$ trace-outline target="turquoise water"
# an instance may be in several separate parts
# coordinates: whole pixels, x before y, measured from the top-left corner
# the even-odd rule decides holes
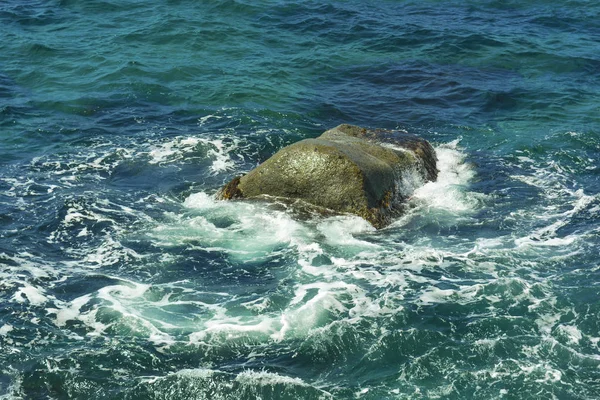
[[[600,399],[600,102],[600,5],[586,1],[339,1],[331,2],[136,0],[7,1],[0,3],[0,253],[0,399],[8,399],[501,399]],[[279,204],[219,202],[212,197],[222,184],[247,171],[287,144],[315,136],[341,123],[409,131],[428,139],[437,150],[440,179],[415,190],[405,215],[379,232],[355,216],[308,217]]]

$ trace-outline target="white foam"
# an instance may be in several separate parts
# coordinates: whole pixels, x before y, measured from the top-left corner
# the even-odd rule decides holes
[[[220,120],[226,118],[230,119],[234,117],[231,115],[226,115],[224,116],[216,114],[209,114],[209,115],[202,117],[198,119],[199,125],[204,125],[207,121],[212,120]],[[221,110],[228,110],[228,108],[224,108]]]
[[[535,322],[538,326],[539,332],[545,335],[550,335],[554,327],[561,318],[561,312],[555,312],[553,313],[549,313],[541,314],[537,319],[536,317]],[[532,308],[530,305],[530,309]]]
[[[10,256],[5,253],[0,253],[0,260],[5,259],[15,263],[14,272],[21,271],[26,272],[34,278],[41,278],[46,279],[57,276],[57,271],[42,260],[26,252],[21,252],[19,256]],[[9,278],[14,278],[14,276],[10,276]],[[4,281],[3,284],[8,283]]]
[[[64,220],[65,224],[71,224],[74,222],[78,222],[84,219],[86,216],[80,212],[73,208],[71,208],[67,210],[67,214],[65,215]]]
[[[0,327],[0,336],[7,336],[9,332],[13,331],[13,326],[9,324],[5,324]]]
[[[100,245],[94,248],[90,248],[86,249],[86,253],[81,261],[74,262],[87,268],[94,269],[101,268],[114,265],[120,262],[124,261],[140,259],[142,257],[131,249],[124,247],[120,242],[115,240],[109,235],[105,235],[104,240]],[[73,264],[72,262],[65,262],[66,265]]]
[[[13,295],[12,299],[17,302],[22,303],[27,301],[31,304],[36,306],[41,305],[48,301],[48,298],[44,294],[44,290],[40,288],[33,286],[26,282],[22,282],[23,286]]]
[[[247,370],[240,373],[236,376],[235,380],[242,384],[251,386],[260,385],[281,385],[292,386],[311,387],[301,379],[296,377],[290,377],[271,372]]]
[[[211,144],[212,148],[208,151],[208,155],[214,159],[213,163],[210,168],[214,174],[227,171],[234,167],[234,163],[230,156],[230,153],[237,149],[237,141],[230,144],[226,144],[220,139],[210,141],[206,140],[205,143]]]
[[[217,372],[217,371],[211,369],[205,368],[195,368],[193,369],[183,369],[175,372],[174,374],[177,375],[187,377],[198,378],[205,379],[213,377]]]
[[[122,283],[103,287],[96,291],[79,297],[67,302],[54,299],[55,308],[47,308],[47,313],[54,316],[54,323],[59,327],[65,327],[69,321],[78,321],[84,324],[88,329],[86,336],[103,336],[108,329],[126,329],[128,333],[145,337],[149,342],[154,344],[160,350],[159,346],[164,348],[174,343],[174,339],[166,330],[180,327],[160,319],[153,319],[151,309],[178,304],[177,302],[168,302],[168,295],[156,302],[147,301],[145,296],[151,285],[121,280]],[[110,314],[109,323],[104,319]],[[161,318],[165,314],[160,312]]]
[[[299,336],[304,336],[312,329],[319,326],[326,321],[328,314],[339,315],[348,310],[346,306],[339,301],[336,295],[340,293],[345,293],[355,291],[361,291],[354,285],[348,284],[344,282],[335,282],[331,283],[321,282],[314,283],[298,286],[294,297],[285,311],[281,316],[282,327],[279,331],[272,334],[273,339],[282,340],[286,335]],[[316,292],[308,296],[309,292]]]
[[[142,297],[147,292],[151,285],[146,284],[136,283],[130,281],[125,284],[102,287],[98,292],[98,297],[110,301],[111,303],[120,305],[119,299],[134,299]],[[117,311],[125,311],[122,308]]]
[[[219,252],[239,266],[248,261],[259,261],[283,254],[286,281],[275,290],[279,297],[284,290],[286,300],[271,296],[272,292],[260,295],[224,293],[212,305],[196,301],[173,301],[169,286],[158,287],[167,293],[155,300],[151,285],[125,281],[105,287],[67,302],[54,301],[55,309],[49,309],[57,326],[64,327],[71,321],[79,321],[88,327],[88,335],[107,335],[107,330],[124,328],[158,346],[170,345],[183,335],[190,344],[220,347],[241,343],[251,351],[259,347],[253,343],[302,339],[315,334],[329,341],[332,328],[373,322],[372,329],[383,329],[385,317],[398,315],[407,301],[425,307],[443,303],[465,303],[488,300],[491,310],[510,295],[515,302],[535,301],[526,284],[518,287],[518,294],[505,282],[499,281],[496,261],[481,262],[481,258],[503,258],[512,238],[482,238],[453,250],[432,244],[428,237],[407,243],[397,236],[373,234],[374,228],[359,217],[343,216],[300,222],[284,211],[260,202],[221,202],[201,191],[186,198],[181,211],[164,215],[160,222],[148,219],[155,227],[150,235],[158,244]],[[440,176],[438,181],[416,189],[410,203],[416,213],[426,215],[427,210],[441,210],[452,217],[475,211],[481,206],[482,196],[468,190],[475,173],[456,141],[436,148],[439,160]],[[203,152],[212,160],[211,171],[216,174],[233,167],[232,151],[234,145],[223,137],[207,141],[193,137],[181,137],[162,144],[148,152],[151,162],[167,163]],[[85,247],[82,256],[68,266],[91,268],[109,267],[131,259],[138,260],[142,257],[122,246],[117,233],[124,231],[115,228],[95,247]],[[61,225],[75,226],[81,237],[93,236],[93,229],[87,224],[115,211],[115,207],[95,204],[92,211],[75,205],[69,209]],[[558,311],[550,304],[549,310],[541,306],[528,309],[536,316],[539,330],[548,336],[559,322]],[[558,221],[570,217],[590,203],[581,191],[582,204],[574,204],[572,212],[554,212],[542,235],[554,234],[563,225]],[[485,273],[485,279],[473,279],[461,287],[461,277],[446,269],[448,265],[464,265],[472,275]],[[560,327],[570,344],[577,344],[583,337],[576,327]],[[182,316],[175,305],[193,305],[201,310],[194,314]],[[213,370],[180,370],[180,374],[212,375]],[[178,258],[180,252],[166,252],[161,261],[167,264]],[[406,187],[419,184],[414,176],[407,175]],[[119,212],[135,216],[135,210],[122,206]],[[199,288],[186,286],[186,295],[194,296]],[[481,347],[494,345],[495,340],[475,342]],[[256,379],[255,372],[249,372],[247,376],[240,374],[239,379]],[[265,381],[287,379],[277,376],[266,376]],[[94,164],[105,165],[105,159],[95,158]],[[30,302],[25,290],[19,297]],[[121,228],[116,218],[107,221]],[[549,303],[547,297],[536,304]],[[549,240],[570,239],[555,237]]]
[[[215,200],[213,196],[211,196],[204,192],[198,192],[187,197],[184,201],[184,206],[189,208],[193,208],[201,210],[212,209],[216,208],[224,204]]]
[[[177,161],[183,158],[184,154],[193,152],[200,141],[200,138],[182,137],[178,137],[168,142],[157,145],[148,152],[151,164],[156,164]]]
[[[542,219],[549,221],[555,221],[548,225],[534,230],[533,232],[526,236],[521,238],[516,238],[514,241],[518,247],[533,246],[566,247],[577,241],[582,239],[582,234],[578,233],[557,238],[559,229],[569,224],[574,216],[583,210],[596,200],[596,196],[585,195],[584,190],[580,189],[566,194],[572,198],[572,209],[559,213],[551,212],[541,216]],[[548,209],[552,210],[553,206]]]
[[[437,165],[439,171],[437,180],[434,182],[429,182],[415,190],[411,200],[423,202],[426,207],[458,213],[476,210],[484,197],[484,195],[468,191],[468,185],[475,176],[475,172],[471,165],[465,161],[467,155],[458,148],[459,139],[449,143],[435,147],[435,149],[438,160]]]
[[[158,376],[144,377],[141,380],[142,382],[150,384],[154,384],[161,381],[173,376],[177,376],[185,378],[200,379],[209,379],[213,377],[217,374],[228,374],[228,373],[215,370],[208,368],[186,368],[173,372],[169,372],[165,375]]]
[[[544,377],[540,379],[536,379],[536,382],[559,382],[562,378],[562,372],[554,368],[546,362],[542,364],[535,364],[519,365],[519,369],[527,375],[543,372],[544,373]]]
[[[279,314],[266,314],[253,317],[227,316],[225,309],[221,309],[211,319],[204,322],[201,330],[193,333],[189,336],[190,343],[200,343],[217,340],[233,340],[252,337],[256,340],[265,340],[270,338],[275,341],[280,341],[290,337],[305,336],[308,332],[321,324],[330,312],[339,313],[347,309],[336,299],[335,292],[346,285],[342,283],[332,284],[319,283],[312,285],[300,285],[293,300],[287,308]],[[305,301],[306,293],[313,289],[317,292]]]
[[[376,231],[374,227],[365,220],[356,216],[339,216],[325,219],[317,225],[317,230],[325,236],[327,243],[338,246],[347,246],[355,248],[372,247],[380,247],[373,243],[355,238],[356,234],[363,234]]]
[[[350,324],[367,315],[375,316],[382,313],[391,311],[380,306],[381,299],[370,299],[367,292],[356,284],[344,282],[344,275],[340,275],[333,282],[316,281],[304,284],[297,284],[294,291],[294,295],[287,306],[281,312],[265,312],[260,307],[267,300],[263,298],[260,302],[256,301],[242,304],[256,311],[262,311],[259,315],[251,316],[230,316],[223,305],[214,307],[214,312],[211,318],[203,322],[197,331],[189,335],[190,344],[210,343],[243,339],[262,341],[266,340],[281,341],[292,338],[305,337],[316,329],[321,329],[331,324],[345,320]],[[254,307],[258,303],[258,308]]]
[[[534,164],[535,162],[536,161],[528,157],[524,156],[517,156],[517,158],[520,162],[525,163],[529,163]]]
[[[56,303],[64,305],[62,308],[50,308],[46,310],[50,314],[57,314],[53,322],[59,327],[65,326],[68,321],[78,319],[80,315],[80,310],[82,306],[88,302],[92,298],[89,294],[77,298],[68,303],[62,303],[58,302]]]
[[[158,144],[152,144],[147,152],[150,164],[163,164],[177,162],[184,159],[188,160],[192,157],[197,157],[201,152],[205,152],[206,156],[213,160],[209,170],[214,174],[231,170],[235,164],[231,156],[240,146],[240,142],[239,138],[222,136],[209,139],[201,137],[178,137],[171,139],[167,142]]]
[[[3,392],[0,396],[0,400],[21,400],[24,398],[17,394],[24,392],[22,388],[23,383],[23,379],[22,374],[18,373],[16,368],[12,367],[8,367],[8,368],[1,371],[5,377],[10,376],[10,381],[7,385],[3,386]]]
[[[581,332],[576,326],[570,325],[564,325],[562,324],[558,326],[558,328],[563,335],[565,335],[569,342],[569,343],[574,344],[579,344],[579,343],[583,337],[582,333]]]
[[[162,246],[192,245],[210,251],[222,251],[237,259],[243,259],[247,260],[270,256],[278,248],[284,248],[301,242],[303,237],[308,234],[308,229],[284,211],[274,209],[264,202],[234,202],[218,201],[204,193],[196,193],[188,197],[183,203],[188,212],[181,214],[169,214],[170,219],[168,223],[159,225],[150,234]]]
[[[419,298],[420,303],[425,305],[429,304],[444,303],[448,302],[450,297],[456,294],[456,291],[451,289],[440,289],[436,287],[431,287],[423,292]]]
[[[418,297],[421,305],[458,301],[462,303],[473,302],[482,291],[482,284],[478,284],[443,290],[438,288],[436,282],[421,275],[419,270],[441,264],[446,256],[468,260],[471,253],[459,254],[446,254],[429,246],[402,246],[402,252],[395,243],[390,252],[370,238],[374,228],[358,217],[341,216],[306,222],[294,220],[290,215],[260,202],[222,202],[205,193],[194,193],[184,200],[185,212],[181,214],[169,214],[170,221],[157,227],[152,234],[161,244],[182,245],[225,253],[239,261],[268,257],[283,245],[283,251],[293,250],[303,278],[295,287],[291,301],[279,312],[270,311],[270,301],[268,295],[241,304],[256,315],[228,315],[226,301],[216,307],[207,319],[203,319],[189,336],[189,344],[224,343],[229,340],[248,339],[255,341],[282,341],[298,337],[305,337],[321,330],[325,332],[332,323],[351,324],[368,317],[377,319],[384,315],[393,315],[403,308],[402,304],[410,282],[429,285]],[[447,164],[457,172],[450,182],[459,186],[449,190],[464,191],[473,175],[472,170],[464,165],[464,156],[453,143],[445,147]],[[472,252],[492,252],[503,245],[505,241],[481,239]],[[382,289],[378,297],[372,297],[363,285]],[[314,265],[314,259],[323,255],[332,262]],[[491,296],[490,301],[501,301]],[[442,191],[449,187],[439,186]]]

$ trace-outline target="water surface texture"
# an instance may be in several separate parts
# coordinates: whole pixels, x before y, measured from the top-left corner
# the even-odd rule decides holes
[[[5,0],[0,7],[0,399],[556,399],[592,399],[600,397],[600,4],[588,1],[449,1],[103,0]],[[402,130],[421,135],[436,147],[440,178],[415,190],[403,217],[378,232],[357,216],[310,217],[280,204],[217,202],[212,195],[226,182],[256,166],[286,144],[313,137],[341,123]]]

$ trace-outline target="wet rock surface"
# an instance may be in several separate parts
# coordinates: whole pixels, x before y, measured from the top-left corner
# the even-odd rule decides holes
[[[298,200],[337,212],[355,214],[367,220],[377,228],[385,227],[400,212],[402,203],[412,188],[406,187],[407,176],[412,185],[416,181],[423,183],[437,179],[436,157],[433,147],[425,140],[405,132],[363,128],[344,124],[327,131],[317,138],[303,140],[283,148],[270,158],[244,176],[235,178],[221,189],[217,197],[224,200],[260,198],[270,196],[290,200]]]

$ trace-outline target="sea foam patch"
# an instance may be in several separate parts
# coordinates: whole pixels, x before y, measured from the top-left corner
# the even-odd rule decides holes
[[[434,147],[438,159],[437,166],[439,171],[437,180],[434,182],[428,182],[415,190],[411,200],[421,202],[425,207],[457,213],[472,211],[476,209],[480,203],[482,195],[477,193],[468,191],[468,186],[476,174],[474,169],[466,160],[466,154],[458,148],[459,138],[449,143]]]
[[[189,136],[187,137],[177,137],[163,143],[155,144],[151,145],[146,153],[151,164],[161,164],[177,162],[184,160],[187,162],[196,158],[207,158],[213,160],[210,168],[211,172],[215,174],[227,171],[234,167],[235,163],[233,154],[240,153],[241,141],[239,138],[226,136],[207,138],[195,136]]]
[[[148,235],[134,238],[142,243],[139,254],[124,245],[138,211],[113,203],[93,201],[69,204],[61,215],[59,230],[81,233],[83,238],[98,240],[93,246],[79,245],[74,253],[82,256],[63,264],[82,277],[109,268],[118,275],[137,274],[135,278],[114,277],[71,299],[59,300],[44,291],[38,305],[48,304],[48,317],[60,330],[86,333],[77,340],[128,336],[146,340],[160,351],[198,352],[210,360],[222,360],[225,353],[252,360],[270,348],[288,349],[290,344],[300,344],[301,349],[294,347],[296,354],[327,358],[332,354],[344,357],[342,347],[361,336],[378,341],[397,329],[398,321],[409,320],[416,308],[425,322],[437,307],[455,307],[457,314],[467,307],[482,308],[493,318],[509,302],[529,312],[533,327],[547,336],[555,334],[571,347],[583,341],[574,323],[557,328],[562,310],[551,303],[548,285],[542,284],[542,294],[523,277],[499,278],[514,273],[511,266],[502,265],[502,260],[522,254],[510,254],[511,243],[506,237],[480,238],[460,244],[459,238],[446,238],[436,242],[416,227],[416,234],[425,236],[413,240],[393,230],[376,231],[359,217],[340,216],[305,220],[297,218],[283,207],[261,202],[223,202],[202,191],[188,196],[182,204],[170,202],[161,216],[138,215]],[[462,216],[480,208],[482,199],[468,188],[475,172],[454,142],[437,147],[441,182],[435,182],[416,189],[410,202],[409,215],[421,214],[435,222],[441,217],[427,211],[439,211],[454,223]],[[560,209],[555,213],[557,219],[568,219],[592,204],[584,201],[572,215]],[[26,305],[36,296],[25,286],[16,286],[15,291],[26,288],[19,296]],[[268,387],[287,384],[285,377],[269,376],[264,381]],[[183,141],[180,146],[193,157],[199,142]],[[94,224],[114,225],[104,237],[94,232]],[[422,368],[427,368],[428,362],[441,363],[438,353],[423,356]],[[155,257],[142,258],[142,252],[165,252],[159,263]],[[223,289],[218,293],[207,288],[216,276]],[[261,269],[277,271],[268,275],[269,284],[262,285],[264,278],[256,272]],[[177,154],[166,155],[165,163],[176,160]],[[306,387],[300,382],[288,382],[293,386]],[[261,385],[251,376],[252,386]],[[195,270],[199,265],[211,272]],[[166,200],[154,200],[158,206]]]
[[[355,216],[340,216],[327,218],[321,222],[318,223],[316,227],[319,232],[323,234],[328,244],[336,246],[342,246],[357,249],[373,247],[379,247],[375,243],[359,239],[357,236],[375,232],[375,228],[362,218]]]
[[[401,304],[413,286],[431,285],[436,282],[420,276],[420,270],[431,262],[427,252],[413,258],[403,259],[402,253],[385,252],[379,239],[369,237],[376,231],[367,222],[357,217],[342,216],[306,221],[297,221],[284,211],[276,210],[263,203],[215,201],[212,196],[201,192],[189,196],[184,202],[185,211],[180,215],[173,215],[170,222],[155,229],[151,235],[165,244],[178,245],[190,243],[210,251],[225,252],[237,262],[264,257],[281,250],[295,254],[300,281],[294,286],[292,299],[280,312],[267,311],[268,297],[252,300],[251,304],[263,304],[260,308],[252,307],[259,314],[254,317],[229,315],[227,303],[222,303],[222,310],[202,323],[201,329],[190,335],[190,343],[204,343],[236,338],[251,337],[255,340],[270,340],[281,341],[293,337],[306,337],[313,331],[343,321],[348,324],[353,324],[365,317],[376,318],[402,310]],[[447,182],[421,194],[420,199],[454,190],[454,186],[460,186],[457,191],[463,190],[473,176],[473,172],[464,162],[464,156],[452,142],[441,150],[441,176],[448,175]],[[375,287],[384,293],[380,298],[369,295],[369,287]],[[399,268],[398,263],[407,264]]]
[[[193,244],[209,251],[223,251],[239,259],[250,259],[267,256],[278,248],[293,244],[308,234],[308,229],[284,211],[274,209],[263,203],[241,202],[228,202],[218,201],[206,193],[196,193],[188,197],[184,202],[185,209],[182,214],[169,214],[170,222],[158,226],[150,233],[159,244],[168,246]]]
[[[522,251],[550,250],[549,254],[572,253],[578,251],[584,245],[586,238],[594,235],[594,228],[593,223],[579,229],[569,229],[580,220],[593,220],[597,213],[597,205],[600,200],[599,194],[590,194],[587,187],[580,187],[569,172],[570,168],[564,166],[562,162],[553,157],[534,163],[527,163],[523,165],[511,165],[517,172],[510,175],[511,179],[525,184],[537,190],[533,203],[529,206],[514,210],[510,216],[518,221],[519,230],[513,234],[514,245]]]

